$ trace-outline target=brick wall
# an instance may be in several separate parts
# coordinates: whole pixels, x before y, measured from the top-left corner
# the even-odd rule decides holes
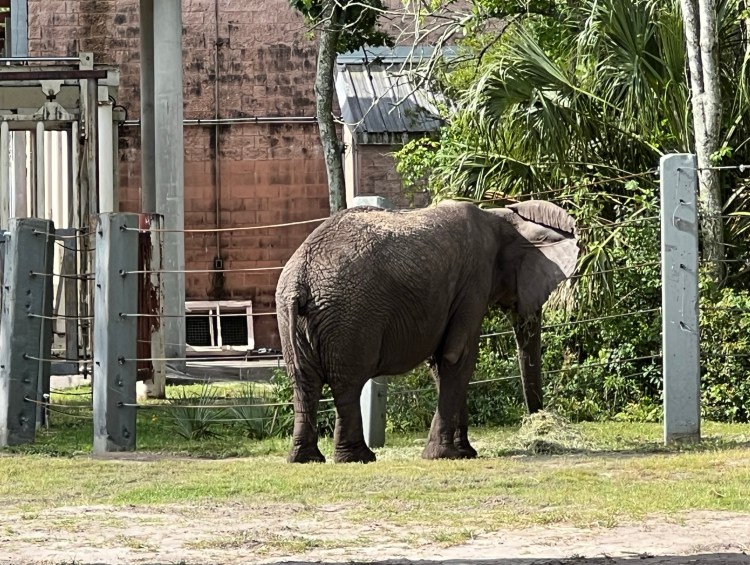
[[[186,118],[213,118],[218,103],[220,118],[267,116],[277,118],[314,116],[314,93],[315,45],[304,37],[303,19],[291,10],[286,0],[218,0],[218,21],[215,15],[215,0],[183,0],[184,106]],[[326,178],[316,125],[302,123],[244,124],[213,127],[185,125],[185,222],[187,228],[232,227],[301,221],[328,216]],[[30,54],[35,55],[75,55],[81,51],[92,51],[97,62],[118,64],[122,74],[117,103],[127,107],[129,119],[139,118],[139,29],[138,0],[28,0]],[[185,234],[187,269],[209,269],[219,254],[228,269],[281,266],[314,227],[309,224],[291,228],[215,234]],[[189,299],[222,298],[252,299],[256,312],[273,312],[273,296],[279,271],[227,273],[225,277],[199,273],[187,275],[186,290]],[[139,128],[127,126],[120,131],[120,197],[123,211],[139,211],[140,165]],[[254,319],[257,346],[279,346],[274,316],[262,316]],[[214,87],[218,78],[218,99]]]
[[[374,145],[357,145],[355,156],[357,161],[358,185],[358,195],[365,196],[377,195],[389,198],[397,207],[404,208],[426,206],[429,202],[428,193],[422,192],[411,194],[405,194],[402,189],[401,179],[396,171],[393,153],[401,148],[400,146]]]

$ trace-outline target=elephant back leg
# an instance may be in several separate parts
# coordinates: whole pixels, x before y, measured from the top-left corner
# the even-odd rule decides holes
[[[315,373],[305,374],[302,379],[296,369],[292,369],[290,376],[292,380],[293,390],[294,418],[293,443],[287,461],[294,463],[325,462],[325,458],[318,448],[317,413],[322,389],[322,381]]]
[[[364,437],[360,398],[366,379],[348,375],[334,375],[330,383],[337,415],[334,433],[334,461],[338,463],[351,462],[369,463],[376,460],[375,454],[366,444]]]

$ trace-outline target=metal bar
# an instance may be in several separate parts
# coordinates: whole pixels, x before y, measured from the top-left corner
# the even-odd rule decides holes
[[[40,71],[33,70],[27,71],[4,71],[0,66],[0,82],[34,81],[51,80],[98,80],[107,78],[107,70],[62,70]]]
[[[13,187],[12,204],[10,216],[20,218],[28,215],[27,192],[26,148],[27,140],[27,131],[14,131],[11,136],[13,160],[13,164],[12,183]]]
[[[49,397],[51,369],[51,364],[49,360],[51,356],[53,336],[53,322],[52,318],[53,308],[53,277],[47,276],[44,280],[41,304],[41,318],[38,352],[39,357],[37,387],[37,400],[41,401]],[[44,255],[44,261],[43,274],[51,273],[54,265],[54,223],[50,220],[48,230],[44,233],[34,232],[35,236],[44,240],[45,246],[41,251]],[[36,407],[36,423],[37,429],[46,424],[45,407],[39,403]]]
[[[133,451],[136,444],[136,410],[126,405],[136,403],[137,363],[131,360],[136,356],[137,328],[136,319],[119,317],[118,312],[137,308],[138,277],[120,274],[138,265],[138,233],[120,229],[125,226],[138,226],[138,214],[100,214],[96,238],[96,282],[94,332],[94,375],[93,382],[94,454],[119,451]]]
[[[140,58],[141,62],[140,73],[141,81],[140,90],[141,120],[135,120],[135,125],[140,125],[141,133],[141,209],[143,213],[153,214],[157,209],[156,199],[155,134],[154,126],[155,114],[154,85],[154,0],[140,0]]]
[[[183,119],[183,125],[188,126],[209,126],[239,124],[307,124],[316,124],[317,120],[315,116],[258,116],[256,117],[226,118],[193,119],[189,118]],[[141,120],[136,119],[126,120],[121,125],[128,127],[137,127],[143,125],[143,117]]]
[[[64,286],[65,322],[65,343],[66,359],[73,361],[77,361],[79,357],[79,349],[78,322],[77,318],[78,312],[78,288],[79,280],[72,278],[66,278],[63,282]],[[63,270],[66,274],[75,273],[77,264],[76,257],[78,251],[77,240],[73,239],[68,242],[63,250]]]
[[[11,58],[16,58],[27,57],[29,53],[28,44],[28,0],[11,0],[11,41],[10,50],[6,49],[6,53],[10,52]]]
[[[47,215],[45,193],[45,157],[44,146],[45,138],[44,134],[45,130],[45,123],[40,121],[36,125],[35,137],[34,158],[35,173],[34,178],[35,204],[35,217],[45,218]]]
[[[7,122],[2,122],[0,125],[0,227],[6,229],[11,215],[10,206],[10,134]]]
[[[0,57],[0,63],[13,63],[36,62],[48,62],[71,63],[77,63],[80,59],[77,57],[39,57],[17,56],[11,57]]]
[[[661,157],[661,203],[662,301],[664,400],[664,442],[668,444],[683,440],[700,440],[700,390],[698,294],[698,233],[696,157],[691,154],[670,154]]]
[[[109,99],[107,87],[98,87],[97,106],[97,132],[98,136],[97,145],[98,150],[99,200],[99,210],[101,213],[118,212],[114,188],[114,170],[113,166],[114,154],[112,131],[112,103]]]

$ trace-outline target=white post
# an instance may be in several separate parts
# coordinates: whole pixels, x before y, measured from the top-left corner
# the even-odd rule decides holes
[[[3,120],[0,124],[0,227],[7,230],[9,218],[11,217],[10,206],[10,142],[9,125],[7,121]]]
[[[362,415],[364,436],[366,444],[371,448],[383,447],[385,443],[387,400],[387,377],[378,377],[369,380],[365,385],[361,394],[360,403]],[[347,205],[351,207],[364,206],[372,206],[385,209],[393,209],[393,204],[388,200],[379,196],[366,197],[360,196],[353,198]]]
[[[113,126],[112,114],[113,104],[109,98],[107,86],[98,86],[98,93],[98,155],[99,165],[98,169],[99,181],[99,213],[110,213],[119,211],[115,190],[114,167],[113,163],[114,157],[113,138],[112,134]]]
[[[664,402],[664,440],[666,444],[682,440],[700,440],[700,384],[698,294],[698,254],[697,167],[695,155],[689,154],[670,154],[662,157],[660,165],[661,181],[661,207],[662,296]]]

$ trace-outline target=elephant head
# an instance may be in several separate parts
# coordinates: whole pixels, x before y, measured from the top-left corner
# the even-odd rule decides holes
[[[577,232],[574,219],[560,207],[546,201],[530,200],[509,205],[505,208],[490,211],[511,224],[519,236],[515,243],[501,248],[498,269],[506,275],[503,288],[504,296],[498,302],[511,317],[518,348],[518,357],[527,408],[532,414],[543,407],[541,365],[541,311],[544,304],[560,283],[570,277],[575,269],[578,255]],[[509,283],[508,277],[515,278],[515,284]]]

